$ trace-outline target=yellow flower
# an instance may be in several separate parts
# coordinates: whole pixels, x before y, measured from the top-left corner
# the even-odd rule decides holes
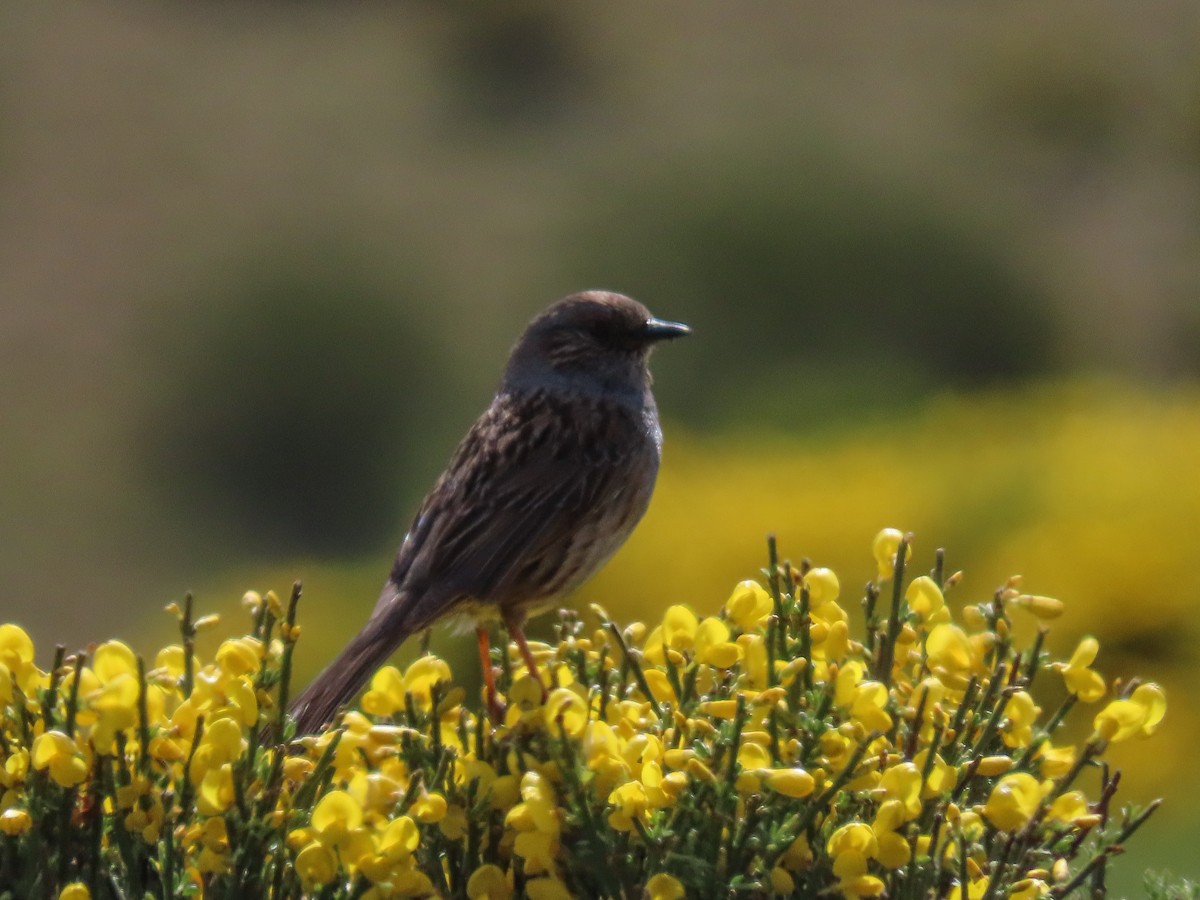
[[[957,774],[954,768],[945,762],[939,754],[936,754],[922,793],[922,799],[929,799],[943,794],[951,790],[955,785]],[[924,772],[928,757],[928,749],[919,752],[914,758],[914,763],[920,771]]]
[[[873,554],[877,564],[879,581],[885,581],[893,579],[897,553],[905,535],[900,531],[893,528],[885,528],[876,535],[873,545]],[[908,544],[905,558],[906,562],[911,559],[912,547]]]
[[[754,690],[761,690],[767,688],[767,668],[768,660],[763,636],[759,634],[742,634],[736,640],[743,653],[743,664],[742,669],[745,686]]]
[[[1026,747],[1033,741],[1033,727],[1041,710],[1035,704],[1032,696],[1027,691],[1017,691],[1011,697],[1005,709],[1007,720],[1002,732],[1003,741],[1009,748]]]
[[[334,847],[344,842],[350,833],[362,825],[363,811],[360,805],[346,791],[334,790],[325,794],[314,808],[311,819],[311,826],[319,841],[325,846]]]
[[[741,653],[739,646],[729,641],[730,633],[728,627],[719,618],[709,617],[699,623],[695,635],[695,655],[697,660],[702,663],[724,669],[732,668],[739,660]]]
[[[976,774],[982,777],[994,777],[1008,772],[1014,764],[1012,757],[1003,755],[995,755],[980,758],[975,770]]]
[[[919,615],[924,622],[943,622],[949,620],[949,613],[945,606],[944,597],[941,589],[929,576],[919,576],[910,583],[905,593],[905,598],[911,610]]]
[[[795,883],[790,873],[782,867],[777,866],[771,870],[769,881],[772,893],[776,895],[791,896],[795,890]]]
[[[921,811],[922,772],[913,762],[902,762],[888,768],[883,774],[880,783],[880,788],[884,793],[885,799],[898,801],[904,815],[904,821],[915,819]]]
[[[1036,898],[1051,896],[1050,886],[1043,880],[1038,878],[1027,878],[1013,884],[1008,895],[1008,900],[1036,900]]]
[[[669,874],[661,873],[651,877],[645,885],[645,894],[646,900],[682,900],[686,895],[683,885],[675,878]]]
[[[72,882],[67,885],[60,891],[58,900],[90,900],[91,896],[89,888],[83,882]]]
[[[4,664],[10,672],[19,672],[25,665],[32,664],[34,657],[34,645],[28,634],[16,624],[1,624],[0,629],[0,663]]]
[[[1155,683],[1145,683],[1136,688],[1129,698],[1111,701],[1095,718],[1094,727],[1097,733],[1105,739],[1113,742],[1126,740],[1132,737],[1147,737],[1154,733],[1166,713],[1166,699],[1164,690]]]
[[[878,847],[877,837],[871,827],[862,822],[851,822],[837,829],[829,838],[826,849],[828,853],[834,860],[833,867],[834,874],[842,881],[851,880],[866,873],[868,860],[874,857]]]
[[[1076,749],[1072,744],[1061,747],[1055,747],[1047,743],[1041,747],[1037,757],[1040,763],[1040,770],[1043,778],[1055,778],[1063,776],[1069,772],[1076,759]]]
[[[944,623],[935,626],[929,633],[926,639],[926,649],[931,667],[941,668],[953,673],[969,672],[973,664],[974,656],[972,645],[966,634],[958,626]]]
[[[248,635],[242,638],[225,640],[217,650],[216,659],[217,665],[227,674],[235,676],[255,674],[260,668],[264,653],[262,642]]]
[[[378,852],[392,862],[400,862],[407,861],[418,848],[420,841],[419,831],[412,819],[407,816],[402,816],[391,821],[377,838],[377,846]]]
[[[984,808],[984,814],[993,825],[1002,831],[1015,831],[1024,826],[1035,813],[1041,801],[1043,794],[1041,786],[1035,777],[1025,772],[1018,772],[1003,777],[994,787]]]
[[[389,717],[405,707],[405,691],[404,678],[395,666],[385,665],[376,671],[372,677],[369,688],[364,694],[362,700],[363,710],[377,717]]]
[[[48,731],[35,738],[31,750],[31,763],[37,771],[48,770],[51,778],[61,786],[72,787],[83,782],[87,778],[88,767],[78,747],[67,735],[57,731]]]
[[[767,776],[766,781],[767,786],[773,790],[792,798],[802,798],[810,795],[814,790],[815,782],[812,776],[802,768],[773,769]]]
[[[662,641],[665,649],[681,652],[688,651],[693,648],[698,625],[697,617],[688,607],[681,605],[673,605],[667,609],[664,615],[662,625]]]
[[[588,709],[585,700],[570,688],[558,688],[551,692],[546,702],[543,712],[547,726],[551,727],[555,733],[560,731],[571,738],[581,738],[588,724]]]
[[[429,792],[423,789],[409,809],[409,813],[418,821],[427,824],[439,823],[447,812],[448,806],[447,802],[442,794],[435,792]]]
[[[415,660],[405,671],[404,682],[406,692],[412,694],[419,708],[428,709],[431,704],[431,690],[435,684],[449,685],[453,677],[449,665],[441,659],[431,654]]]
[[[741,630],[748,631],[757,627],[773,610],[773,601],[769,593],[756,582],[747,580],[737,584],[724,606],[727,617]]]
[[[608,816],[608,823],[617,831],[632,831],[635,827],[633,822],[634,818],[646,822],[649,802],[644,785],[638,781],[630,781],[620,786],[610,793],[607,801],[615,808]]]
[[[782,856],[780,861],[789,871],[799,873],[808,868],[813,863],[813,853],[805,834],[801,834],[792,842]]]
[[[329,848],[320,843],[314,842],[303,848],[298,854],[295,861],[295,870],[307,887],[318,886],[323,886],[331,882],[337,874],[338,865],[336,856]]]
[[[868,730],[888,731],[893,723],[890,716],[886,711],[889,697],[886,686],[879,682],[861,680],[865,672],[865,667],[855,660],[846,664],[839,670],[835,686],[835,703],[841,707],[848,707],[851,716]]]
[[[836,574],[830,569],[822,567],[815,567],[804,574],[803,584],[808,590],[809,595],[810,609],[816,610],[826,603],[837,601],[840,593],[840,584]]]
[[[947,895],[947,900],[981,900],[987,893],[990,881],[987,876],[981,875],[977,877],[970,878],[965,898],[960,884],[956,881]]]
[[[1084,702],[1093,702],[1103,697],[1106,691],[1104,680],[1099,674],[1090,668],[1099,651],[1099,642],[1094,638],[1088,637],[1080,641],[1068,663],[1060,669],[1068,690]]]
[[[512,894],[512,888],[503,870],[493,864],[485,864],[474,871],[468,881],[467,888],[467,895],[470,900],[508,900]]]
[[[882,804],[871,827],[876,837],[877,845],[875,856],[884,867],[895,869],[905,866],[911,858],[911,850],[907,841],[898,831],[905,823],[907,816],[901,801],[891,798]]]
[[[1075,820],[1088,814],[1088,804],[1085,796],[1079,791],[1069,791],[1056,798],[1051,804],[1047,812],[1047,818],[1071,824]]]
[[[22,809],[11,807],[0,813],[0,832],[10,837],[16,837],[28,831],[32,825],[32,820],[28,812]]]
[[[1010,602],[1031,613],[1039,619],[1053,619],[1059,617],[1064,612],[1064,604],[1060,600],[1051,597],[1025,594],[1020,594]]]

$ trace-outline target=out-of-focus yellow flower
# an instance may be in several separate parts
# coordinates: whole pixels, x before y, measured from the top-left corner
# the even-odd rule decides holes
[[[34,658],[34,644],[28,634],[16,624],[0,624],[0,661],[11,673],[19,673],[27,666],[32,665]]]
[[[1104,696],[1106,688],[1103,678],[1090,667],[1095,660],[1099,650],[1099,642],[1094,638],[1088,637],[1080,641],[1067,664],[1061,667],[1062,674],[1068,690],[1084,702],[1093,702]]]
[[[639,819],[645,822],[649,804],[644,785],[638,781],[630,781],[620,786],[610,793],[607,801],[615,807],[608,817],[609,824],[618,831],[631,831],[634,827],[634,819]]]
[[[1033,739],[1033,728],[1041,711],[1034,701],[1032,695],[1025,691],[1017,691],[1010,698],[1005,710],[1007,721],[1002,731],[1003,740],[1006,746],[1013,748],[1029,746]]]
[[[1097,733],[1105,739],[1113,742],[1126,740],[1133,737],[1147,737],[1154,733],[1166,712],[1166,696],[1162,688],[1153,682],[1139,685],[1128,698],[1111,701],[1095,718],[1094,727]]]
[[[467,893],[469,900],[509,900],[512,894],[512,888],[505,873],[500,867],[493,864],[484,864],[474,871],[468,880]]]
[[[886,731],[891,728],[892,720],[886,709],[889,699],[888,690],[882,683],[862,680],[866,668],[860,663],[855,661],[846,664],[839,670],[835,686],[835,703],[839,706],[849,709],[850,715],[869,731],[875,730]]]
[[[946,793],[954,787],[957,776],[955,769],[945,762],[939,754],[936,753],[921,795],[923,799],[929,799]],[[914,758],[914,763],[920,771],[924,773],[928,758],[928,749],[919,752]]]
[[[815,788],[815,781],[811,774],[801,768],[773,769],[766,777],[766,785],[773,790],[792,798],[801,798],[809,796]]]
[[[877,566],[879,581],[887,581],[893,578],[897,555],[900,545],[904,538],[903,532],[893,528],[885,528],[876,535],[873,544],[873,553]],[[910,543],[906,548],[905,562],[911,559],[912,547]]]
[[[725,611],[730,620],[742,631],[748,631],[757,627],[773,610],[773,601],[766,589],[754,581],[747,580],[739,583],[735,588],[725,604]]]
[[[1088,804],[1085,796],[1079,791],[1070,791],[1061,795],[1052,802],[1047,812],[1047,818],[1067,823],[1072,823],[1077,819],[1088,814]]]
[[[1039,878],[1026,878],[1013,884],[1008,895],[1008,900],[1035,900],[1035,898],[1051,896],[1051,888],[1045,881]]]
[[[894,800],[898,802],[904,814],[904,821],[915,819],[920,814],[922,806],[921,800],[922,780],[921,770],[913,762],[902,762],[888,768],[883,774],[879,786],[886,800]]]
[[[407,861],[417,849],[420,843],[420,836],[417,826],[409,816],[402,816],[390,821],[377,838],[377,846],[379,853],[391,861],[396,862]]]
[[[979,876],[970,878],[965,897],[960,883],[955,881],[947,895],[947,900],[981,900],[987,894],[990,883],[990,879],[985,875],[980,874]]]
[[[1058,778],[1068,773],[1073,765],[1077,755],[1076,748],[1072,745],[1056,747],[1047,743],[1040,748],[1038,756],[1042,776],[1046,778]]]
[[[833,861],[833,873],[839,880],[838,886],[845,897],[873,897],[882,892],[884,885],[880,879],[867,874],[869,860],[875,858],[878,848],[878,841],[872,828],[864,823],[852,822],[837,829],[829,838],[826,849]]]
[[[840,594],[840,583],[835,572],[829,568],[821,567],[815,567],[804,574],[803,583],[809,593],[810,609],[816,609],[827,603],[836,601]]]
[[[427,791],[423,789],[408,810],[411,816],[419,822],[429,824],[440,822],[447,812],[448,806],[446,799],[441,793]]]
[[[860,860],[864,871],[867,860],[873,857],[876,849],[876,841],[873,831],[865,823],[851,822],[837,829],[830,837],[827,843],[827,852],[836,859],[845,859],[844,866],[856,866]]]
[[[351,832],[362,825],[364,811],[347,791],[333,790],[325,794],[314,808],[311,819],[311,827],[322,844],[331,848],[343,843]]]
[[[34,768],[39,771],[48,770],[51,778],[61,786],[72,787],[83,782],[87,778],[88,766],[77,745],[64,733],[52,730],[44,733],[35,738],[31,750],[31,761]]]
[[[929,576],[919,576],[911,581],[905,593],[905,598],[910,609],[921,617],[922,621],[929,623],[940,623],[948,621],[950,617],[949,612],[945,605],[944,598],[941,588]]]
[[[738,645],[729,641],[730,634],[728,626],[717,617],[707,617],[699,623],[695,636],[695,658],[701,663],[723,669],[732,668],[737,662],[742,654]]]
[[[994,755],[980,758],[974,772],[981,777],[994,777],[1008,772],[1014,764],[1012,757],[1003,755]]]
[[[645,888],[645,893],[647,900],[682,900],[686,895],[683,885],[675,878],[668,874],[660,873],[651,877],[647,882]]]
[[[544,708],[545,722],[557,733],[560,727],[563,733],[572,738],[578,738],[582,736],[588,724],[588,709],[585,700],[577,693],[569,688],[558,688],[550,693]]]
[[[295,870],[307,887],[327,885],[336,877],[338,866],[336,857],[332,850],[320,843],[314,842],[303,848],[298,854],[295,861]]]
[[[875,835],[877,842],[875,857],[885,867],[895,869],[906,865],[911,857],[911,851],[908,841],[898,832],[910,818],[903,802],[898,799],[887,799],[880,805],[871,828]]]
[[[668,650],[682,652],[693,650],[695,638],[699,623],[697,617],[689,607],[682,605],[673,605],[667,609],[663,616],[661,630],[663,647]]]
[[[90,900],[91,896],[89,888],[83,882],[73,882],[66,885],[59,893],[58,900]]]
[[[966,673],[973,667],[974,655],[972,645],[966,634],[958,626],[943,623],[935,626],[928,634],[926,640],[926,649],[931,667],[944,669],[951,673]]]
[[[1050,597],[1037,595],[1021,594],[1010,600],[1014,605],[1029,612],[1038,618],[1044,620],[1058,618],[1063,612],[1065,607],[1061,600]]]
[[[412,694],[419,708],[428,709],[431,705],[431,691],[434,685],[440,683],[448,685],[452,679],[451,669],[445,661],[433,655],[428,655],[415,660],[406,670],[403,678],[406,692]]]
[[[91,670],[95,680],[87,679],[86,674],[81,678],[80,691],[89,710],[95,714],[90,738],[98,750],[106,753],[114,742],[117,733],[135,725],[140,690],[137,659],[132,650],[121,641],[108,641],[98,646],[93,655]]]
[[[780,863],[792,872],[799,873],[810,867],[814,859],[813,852],[806,835],[801,834],[790,844],[780,859]]]
[[[403,676],[395,666],[387,665],[377,670],[371,679],[369,688],[364,694],[362,700],[362,709],[374,716],[389,717],[405,707],[405,688]]]
[[[0,832],[10,837],[16,837],[28,831],[32,824],[32,820],[27,810],[11,807],[0,813]]]
[[[216,654],[217,665],[227,674],[235,676],[249,675],[259,672],[265,652],[262,642],[250,636],[246,636],[241,638],[226,640],[219,647]]]
[[[1038,780],[1026,772],[1018,772],[1003,777],[994,787],[984,808],[984,814],[995,827],[1003,831],[1014,831],[1024,826],[1035,813],[1043,797],[1043,792]]]

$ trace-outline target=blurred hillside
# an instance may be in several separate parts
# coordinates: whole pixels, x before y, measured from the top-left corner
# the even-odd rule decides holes
[[[851,9],[782,2],[566,5],[71,3],[0,5],[0,599],[3,618],[22,621],[42,647],[120,635],[148,650],[154,611],[191,587],[260,587],[267,574],[306,578],[346,632],[369,607],[411,510],[493,388],[508,347],[528,318],[557,296],[589,286],[622,290],[697,333],[654,359],[669,448],[654,516],[673,517],[699,489],[764,461],[764,446],[841,473],[789,552],[846,558],[881,525],[900,525],[961,553],[1010,548],[981,579],[1035,566],[1049,579],[1081,549],[1037,531],[1071,503],[1079,520],[1123,522],[1139,548],[1124,584],[1140,597],[1166,546],[1172,573],[1194,554],[1169,529],[1195,523],[1195,512],[1138,489],[1137,465],[1086,466],[1088,441],[1107,445],[1102,419],[1158,409],[1148,397],[1192,396],[1200,361],[1200,6],[1178,0],[1141,5],[1071,2],[1020,7],[909,2]],[[889,520],[889,494],[863,491],[858,452],[916,421],[933,423],[918,447],[941,464],[922,475],[929,498],[971,500],[953,519]],[[751,575],[761,534],[804,500],[769,506],[725,504],[722,522],[749,543],[699,582]],[[1186,435],[1164,411],[1152,430],[1174,450],[1144,457],[1135,432],[1113,445],[1169,483],[1197,480]],[[1163,638],[1167,624],[1121,648],[1121,670],[1195,672],[1194,654]],[[999,453],[987,435],[1019,435],[1028,415],[1042,432],[1086,420],[1086,438],[1027,456]],[[648,561],[673,553],[642,538],[591,589],[589,599],[640,579]],[[1038,385],[1099,375],[1148,387],[1113,391],[1114,403]],[[937,453],[946,401],[971,425],[970,448]],[[1170,586],[1174,597],[1196,600],[1195,576]],[[1056,470],[1082,473],[1060,497]]]

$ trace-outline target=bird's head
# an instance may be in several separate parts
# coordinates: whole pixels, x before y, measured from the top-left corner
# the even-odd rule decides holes
[[[557,384],[584,389],[594,386],[624,392],[641,392],[649,382],[647,362],[650,351],[658,342],[687,335],[691,331],[686,325],[656,319],[641,303],[620,294],[601,291],[589,291],[569,296],[553,304],[531,322],[513,349],[505,374],[505,385],[509,387],[546,387]]]

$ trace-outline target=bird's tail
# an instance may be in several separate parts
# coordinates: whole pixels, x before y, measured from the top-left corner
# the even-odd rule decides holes
[[[375,612],[362,629],[327,667],[320,673],[290,705],[289,713],[296,722],[298,736],[315,733],[332,720],[339,707],[349,701],[366,683],[371,676],[412,632],[396,615],[400,605],[393,584],[389,582]],[[392,604],[383,603],[388,591],[392,592]]]

